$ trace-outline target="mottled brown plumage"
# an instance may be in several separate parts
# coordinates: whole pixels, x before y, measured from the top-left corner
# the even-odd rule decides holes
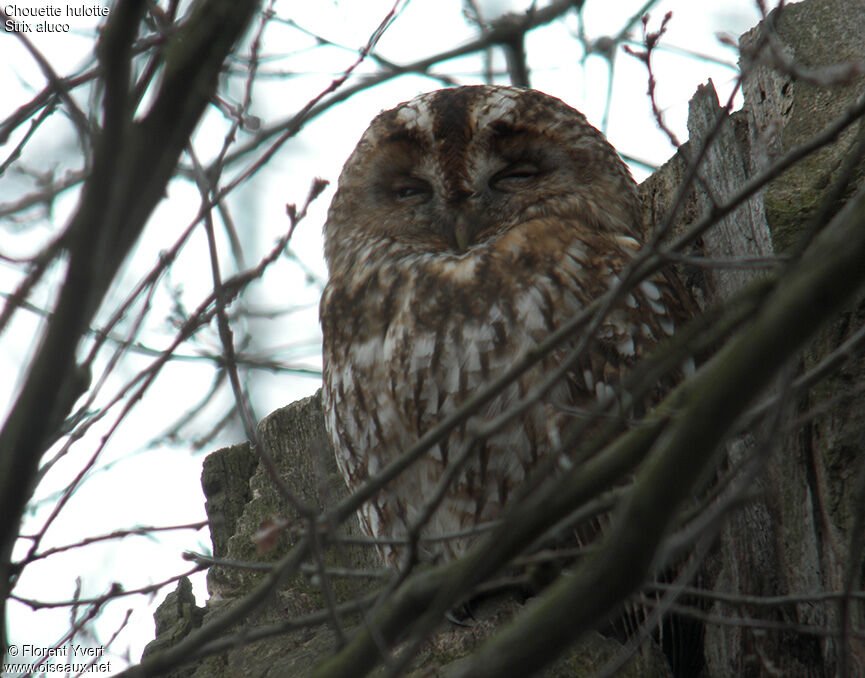
[[[343,169],[325,228],[325,254],[331,274],[320,305],[324,342],[324,416],[340,470],[351,490],[357,488],[522,354],[613,286],[637,250],[639,208],[633,179],[611,146],[582,115],[559,100],[537,91],[479,85],[427,93],[376,117]],[[426,536],[449,534],[495,518],[538,461],[556,449],[568,408],[607,394],[626,368],[658,341],[670,335],[683,307],[673,288],[660,279],[643,283],[605,316],[591,349],[572,373],[525,413],[479,445],[423,531]],[[564,349],[546,357],[374,497],[359,512],[364,531],[374,537],[402,537],[416,521],[466,437],[466,427],[491,419],[530,392],[563,360]],[[445,541],[432,548],[432,554],[459,555],[470,540]],[[383,545],[382,556],[395,565],[400,551]]]

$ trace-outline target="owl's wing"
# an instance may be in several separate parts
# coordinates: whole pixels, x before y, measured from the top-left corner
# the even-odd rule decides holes
[[[616,396],[617,388],[639,362],[675,333],[696,311],[696,303],[674,271],[664,270],[639,283],[603,316],[580,359],[568,375],[571,404],[576,409],[587,407],[599,399]],[[594,261],[604,262],[603,267],[595,271],[595,280],[605,279],[608,287],[619,283],[626,268],[641,245],[635,238],[628,236],[594,235],[590,244]],[[625,413],[628,417],[640,417],[660,400],[676,383],[693,370],[693,359],[651,385],[643,398],[628,401]]]

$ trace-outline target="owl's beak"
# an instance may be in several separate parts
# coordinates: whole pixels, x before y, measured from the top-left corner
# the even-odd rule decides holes
[[[475,240],[478,234],[481,230],[481,224],[482,220],[476,210],[472,200],[468,200],[461,203],[460,208],[455,217],[453,228],[453,238],[457,251],[461,253],[466,251],[471,245],[475,244]]]
[[[458,217],[454,226],[454,238],[458,252],[462,253],[467,250],[472,243],[474,235],[474,229],[472,226],[473,219],[462,215]]]

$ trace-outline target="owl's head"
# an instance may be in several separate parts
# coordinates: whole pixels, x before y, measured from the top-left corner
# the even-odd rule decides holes
[[[498,86],[468,86],[428,92],[375,117],[342,171],[325,227],[325,255],[332,269],[338,262],[347,266],[361,253],[367,256],[386,247],[390,258],[400,251],[451,257],[466,256],[506,232],[538,218],[551,217],[574,220],[580,227],[630,234],[635,230],[639,211],[633,179],[613,148],[583,115],[560,100],[537,91]]]

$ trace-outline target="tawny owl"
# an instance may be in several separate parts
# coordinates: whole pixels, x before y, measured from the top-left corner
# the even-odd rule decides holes
[[[536,91],[494,86],[474,86],[440,90],[422,95],[375,118],[344,167],[324,230],[329,279],[322,300],[325,423],[348,488],[356,489],[525,352],[609,289],[639,248],[639,207],[634,181],[613,148],[582,114],[555,98]],[[657,341],[671,334],[682,305],[675,287],[660,280],[644,282],[607,314],[583,360],[547,396],[476,447],[424,529],[424,536],[451,535],[496,517],[538,461],[556,451],[568,408],[607,394],[623,370]],[[421,514],[473,425],[490,420],[530,393],[564,358],[562,349],[539,362],[363,506],[359,514],[363,530],[373,538],[403,538]],[[464,538],[437,543],[432,552],[450,557],[465,550],[469,542]],[[380,547],[384,560],[397,565],[399,550],[387,545]]]

